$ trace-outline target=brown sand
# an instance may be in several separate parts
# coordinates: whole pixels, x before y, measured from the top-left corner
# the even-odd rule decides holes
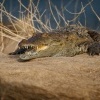
[[[19,86],[22,84],[29,86],[29,87],[34,90],[34,92],[30,92],[30,94],[32,93],[31,97],[33,98],[32,100],[100,100],[100,56],[96,56],[92,57],[87,55],[87,54],[78,55],[74,57],[50,57],[34,59],[28,62],[18,62],[17,60],[18,58],[13,56],[9,56],[5,54],[0,53],[0,76],[6,83],[6,85],[2,85],[3,83],[1,82],[2,91],[0,92],[6,91],[5,94],[7,93],[6,88],[7,90],[7,85],[8,87],[10,83],[10,89],[12,84],[13,85],[17,84],[17,88],[18,87],[24,91],[28,91],[28,90],[29,88],[23,88],[23,89]],[[8,99],[10,100],[30,100],[28,97],[24,97],[27,99],[22,99],[21,98],[19,95],[21,93],[17,94],[16,93],[14,94],[19,96],[13,96],[19,98],[21,99],[19,99]],[[7,97],[2,95],[4,93],[1,93],[0,95],[2,99],[3,100],[8,100],[6,99],[3,98]],[[31,95],[28,95],[29,92],[25,92],[26,94],[23,93],[24,96],[29,96]],[[8,92],[10,91],[9,87],[8,89]],[[34,98],[32,96],[36,96]]]

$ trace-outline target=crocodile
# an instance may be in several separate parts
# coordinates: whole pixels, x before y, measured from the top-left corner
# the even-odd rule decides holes
[[[97,32],[93,30],[91,30],[83,26],[77,25],[68,25],[68,26],[55,30],[50,31],[52,32],[44,33],[38,33],[28,39],[24,39],[19,42],[18,47],[14,52],[8,53],[11,55],[18,55],[19,53],[19,59],[22,61],[28,61],[32,59],[43,57],[57,57],[61,56],[72,57],[79,54],[86,53],[87,53],[92,56],[100,54],[100,34]]]

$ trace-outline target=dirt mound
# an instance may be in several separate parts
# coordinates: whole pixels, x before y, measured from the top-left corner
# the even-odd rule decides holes
[[[18,62],[17,60],[18,58],[14,56],[9,56],[5,54],[0,53],[0,75],[1,79],[0,86],[0,98],[3,100],[11,100],[15,98],[17,98],[15,100],[62,100],[100,100],[100,56],[96,56],[92,57],[87,55],[88,54],[78,55],[74,57],[50,57],[34,59],[28,62]]]

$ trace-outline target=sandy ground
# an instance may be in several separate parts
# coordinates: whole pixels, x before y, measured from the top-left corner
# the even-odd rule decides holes
[[[34,59],[28,62],[19,62],[17,61],[18,57],[8,55],[0,53],[0,74],[1,80],[0,93],[0,97],[3,98],[2,100],[100,100],[100,56],[96,56],[92,57],[87,55],[87,54],[78,55],[74,57],[50,57]],[[6,94],[8,95],[14,94],[11,92],[11,94],[7,94],[8,92],[12,91],[12,90],[13,86],[15,89],[14,91],[15,95],[11,96],[14,98],[15,97],[18,99],[5,99],[6,98]],[[26,99],[21,99],[21,92],[15,93],[15,91],[21,89],[20,91],[23,90],[23,98],[25,97]],[[14,86],[18,86],[17,87],[16,89]],[[9,87],[9,88],[7,87],[8,85]],[[31,99],[28,98],[32,97],[31,98]],[[1,81],[3,80],[4,82]],[[25,86],[20,86],[23,85]],[[31,96],[29,95],[32,94]],[[31,90],[32,88],[32,92]]]

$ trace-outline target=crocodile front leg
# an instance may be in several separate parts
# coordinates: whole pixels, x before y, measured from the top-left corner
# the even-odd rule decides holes
[[[93,44],[88,47],[87,52],[88,54],[92,56],[97,55],[99,55],[100,53],[100,43],[98,42],[94,42]]]

